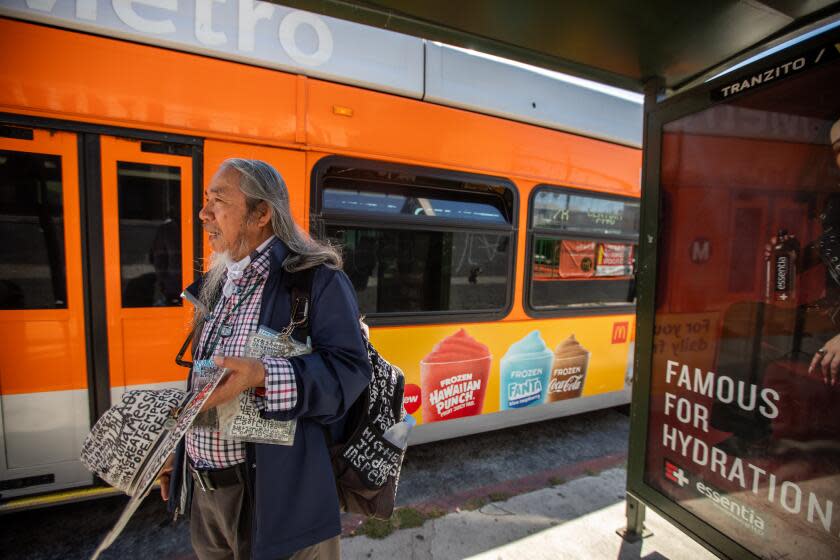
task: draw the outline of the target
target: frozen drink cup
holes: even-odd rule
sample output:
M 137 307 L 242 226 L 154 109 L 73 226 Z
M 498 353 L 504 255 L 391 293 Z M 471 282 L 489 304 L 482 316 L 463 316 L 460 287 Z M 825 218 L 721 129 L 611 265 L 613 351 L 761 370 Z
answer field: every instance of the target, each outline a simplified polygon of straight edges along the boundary
M 473 338 L 462 329 L 438 343 L 429 354 L 420 363 L 422 394 L 423 421 L 426 423 L 476 415 L 482 412 L 488 376 L 492 359 L 488 347 Z
M 501 410 L 524 407 L 542 403 L 546 396 L 554 355 L 540 336 L 540 332 L 535 330 L 522 339 L 511 345 L 501 360 L 500 405 Z
M 548 402 L 552 402 L 579 397 L 582 392 L 590 357 L 590 353 L 571 335 L 559 344 L 555 350 L 548 393 Z

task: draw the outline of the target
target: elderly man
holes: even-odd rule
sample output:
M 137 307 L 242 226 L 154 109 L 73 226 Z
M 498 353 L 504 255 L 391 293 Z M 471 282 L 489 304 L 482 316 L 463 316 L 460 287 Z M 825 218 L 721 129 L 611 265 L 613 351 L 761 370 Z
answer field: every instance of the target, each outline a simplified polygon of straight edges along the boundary
M 199 559 L 250 558 L 339 559 L 339 507 L 326 439 L 343 437 L 343 416 L 370 381 L 371 372 L 359 324 L 359 313 L 352 284 L 341 270 L 341 257 L 331 246 L 313 240 L 296 225 L 290 214 L 288 192 L 278 171 L 264 162 L 231 158 L 223 163 L 206 188 L 206 203 L 199 215 L 213 251 L 212 265 L 200 282 L 186 290 L 198 300 L 193 355 L 196 360 L 209 359 L 230 371 L 211 397 L 206 411 L 255 386 L 255 402 L 266 419 L 297 421 L 293 445 L 249 444 L 223 439 L 218 431 L 191 429 L 175 457 L 173 468 L 162 476 L 162 494 L 174 511 L 191 509 L 191 540 Z M 249 336 L 262 325 L 278 332 L 289 324 L 291 310 L 289 274 L 313 268 L 310 296 L 309 327 L 313 353 L 290 358 L 276 357 L 242 358 Z M 193 389 L 202 383 L 202 372 L 195 367 L 190 375 Z

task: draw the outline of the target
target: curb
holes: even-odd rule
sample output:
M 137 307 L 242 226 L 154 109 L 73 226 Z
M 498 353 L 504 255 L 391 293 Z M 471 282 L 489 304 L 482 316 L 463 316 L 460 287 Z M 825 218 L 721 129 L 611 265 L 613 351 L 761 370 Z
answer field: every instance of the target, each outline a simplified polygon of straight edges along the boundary
M 556 485 L 556 479 L 569 480 L 583 476 L 592 471 L 601 471 L 624 464 L 627 458 L 627 453 L 618 453 L 604 456 L 589 460 L 539 472 L 528 476 L 487 485 L 429 500 L 401 505 L 400 507 L 411 507 L 423 513 L 443 512 L 448 513 L 454 512 L 471 500 L 485 498 L 492 494 L 499 494 L 513 496 Z M 342 537 L 350 537 L 362 525 L 367 518 L 360 514 L 342 514 Z

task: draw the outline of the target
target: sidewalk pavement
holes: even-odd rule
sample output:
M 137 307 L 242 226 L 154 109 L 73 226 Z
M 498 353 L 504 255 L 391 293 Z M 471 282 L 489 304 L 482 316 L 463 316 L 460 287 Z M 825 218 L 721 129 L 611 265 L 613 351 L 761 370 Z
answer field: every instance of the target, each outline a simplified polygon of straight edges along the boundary
M 636 543 L 625 542 L 615 531 L 625 526 L 625 508 L 624 495 L 626 472 L 623 467 L 614 467 L 565 482 L 555 478 L 550 486 L 508 498 L 500 492 L 491 494 L 483 500 L 473 500 L 440 517 L 427 518 L 429 510 L 421 505 L 399 516 L 403 526 L 415 527 L 397 529 L 383 538 L 352 536 L 342 539 L 342 559 L 428 560 L 468 559 L 473 560 L 643 559 L 650 560 L 675 559 L 712 559 L 716 557 L 649 509 L 645 526 L 654 534 Z M 382 528 L 368 524 L 357 529 L 356 533 L 375 533 Z

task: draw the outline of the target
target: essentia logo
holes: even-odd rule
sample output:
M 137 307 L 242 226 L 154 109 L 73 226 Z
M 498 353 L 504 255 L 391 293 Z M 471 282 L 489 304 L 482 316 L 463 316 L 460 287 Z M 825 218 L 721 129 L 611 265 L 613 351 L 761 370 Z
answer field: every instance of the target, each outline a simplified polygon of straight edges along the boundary
M 783 292 L 787 290 L 788 262 L 788 257 L 785 255 L 780 255 L 776 260 L 776 291 Z

